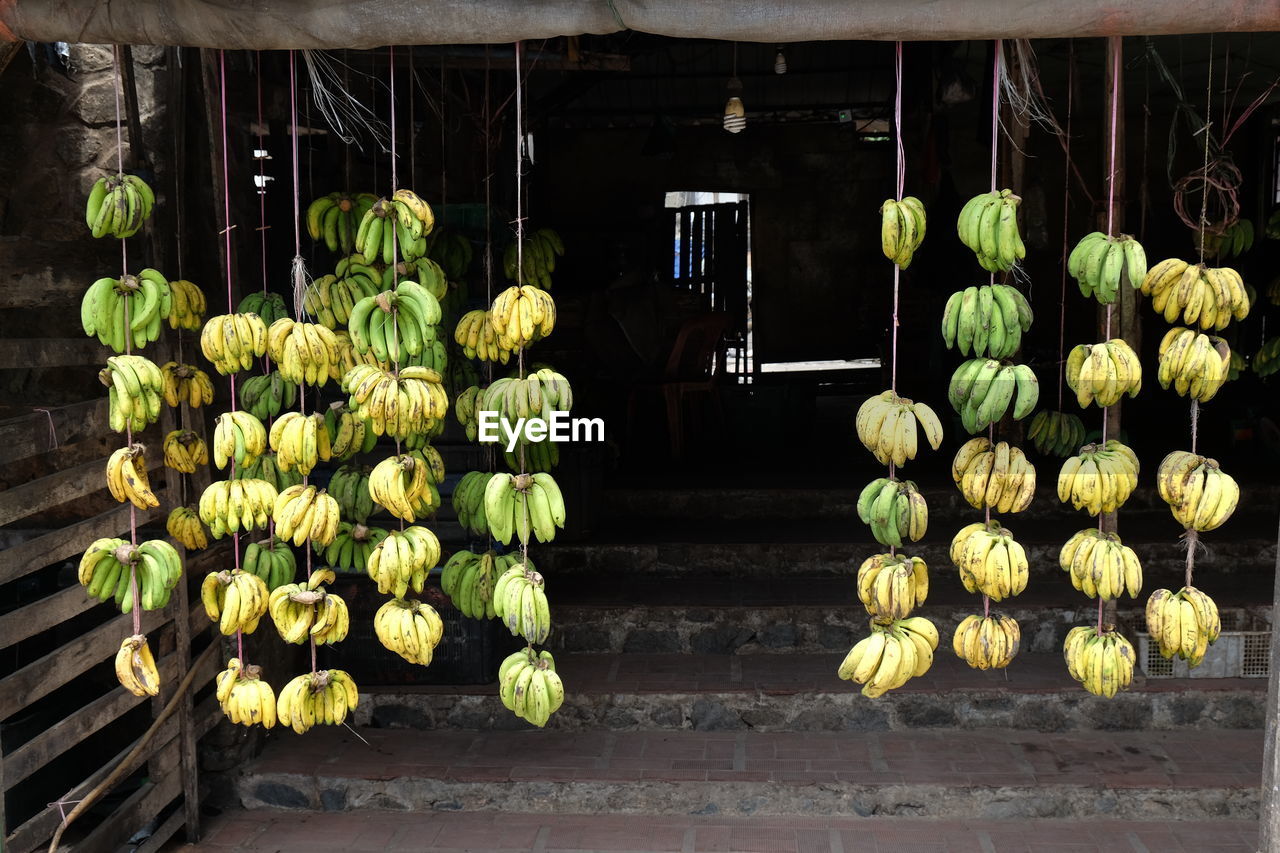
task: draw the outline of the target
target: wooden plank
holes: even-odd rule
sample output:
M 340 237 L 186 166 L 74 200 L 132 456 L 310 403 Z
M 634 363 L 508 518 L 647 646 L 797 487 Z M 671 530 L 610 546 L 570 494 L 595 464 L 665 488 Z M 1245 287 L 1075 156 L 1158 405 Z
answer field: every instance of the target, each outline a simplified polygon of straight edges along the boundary
M 0 369 L 24 369 L 59 367 L 101 366 L 112 352 L 95 338 L 82 337 L 78 338 L 11 338 L 0 340 Z
M 23 607 L 0 616 L 0 648 L 7 648 L 44 631 L 49 630 L 77 615 L 100 604 L 98 600 L 89 598 L 84 588 L 78 585 L 66 588 Z
M 67 270 L 119 270 L 119 241 L 89 239 L 86 231 L 76 239 L 65 241 L 43 241 L 17 236 L 0 236 L 0 308 L 27 308 L 76 310 L 77 316 L 83 294 L 94 279 L 67 275 Z
M 157 853 L 165 848 L 166 844 L 186 822 L 184 809 L 179 809 L 173 812 L 143 843 L 136 848 L 136 853 Z M 184 793 L 184 808 L 186 804 Z
M 76 853 L 115 853 L 136 832 L 141 829 L 182 793 L 180 776 L 176 767 L 158 778 L 153 775 L 108 816 L 74 846 Z M 178 753 L 178 737 L 166 746 L 166 752 Z
M 41 411 L 0 422 L 0 463 L 22 459 L 103 434 L 107 429 L 108 400 L 105 392 L 102 397 L 66 406 L 49 409 L 48 413 Z M 56 434 L 56 445 L 53 439 Z
M 123 614 L 95 628 L 0 680 L 0 720 L 5 719 L 114 655 L 122 639 L 132 634 L 132 621 L 129 615 Z M 164 610 L 142 612 L 143 633 L 151 633 L 173 618 L 176 607 L 172 601 Z
M 41 513 L 47 510 L 105 489 L 105 471 L 108 457 L 102 457 L 48 475 L 24 484 L 0 491 L 0 526 Z M 147 457 L 148 472 L 155 472 L 163 467 L 163 453 L 161 448 L 153 448 Z
M 77 746 L 84 740 L 144 701 L 144 697 L 138 697 L 121 687 L 116 687 L 41 733 L 4 756 L 5 772 L 4 786 L 6 790 L 17 784 L 61 754 Z M 171 654 L 158 661 L 157 667 L 163 683 L 173 686 L 180 677 L 177 673 L 182 655 Z
M 97 538 L 114 536 L 129 529 L 130 505 L 124 504 L 85 520 L 25 541 L 21 544 L 0 552 L 0 584 L 8 583 L 48 566 L 79 555 Z M 160 516 L 162 511 L 158 508 L 136 511 L 137 524 L 141 526 Z M 163 502 L 165 498 L 163 490 L 158 495 Z

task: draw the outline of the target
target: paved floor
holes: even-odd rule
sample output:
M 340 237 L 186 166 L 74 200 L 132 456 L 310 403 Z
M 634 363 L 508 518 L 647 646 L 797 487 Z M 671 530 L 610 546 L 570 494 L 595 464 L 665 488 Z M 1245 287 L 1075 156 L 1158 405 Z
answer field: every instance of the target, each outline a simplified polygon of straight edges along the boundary
M 629 851 L 635 853 L 980 853 L 1256 853 L 1256 823 L 1227 821 L 1196 822 L 1058 821 L 995 822 L 886 818 L 756 818 L 601 816 L 472 813 L 410 813 L 374 811 L 327 813 L 260 810 L 225 813 L 207 823 L 201 844 L 171 846 L 171 851 L 209 851 L 254 850 L 293 853 L 404 851 L 522 853 L 585 853 L 589 851 Z

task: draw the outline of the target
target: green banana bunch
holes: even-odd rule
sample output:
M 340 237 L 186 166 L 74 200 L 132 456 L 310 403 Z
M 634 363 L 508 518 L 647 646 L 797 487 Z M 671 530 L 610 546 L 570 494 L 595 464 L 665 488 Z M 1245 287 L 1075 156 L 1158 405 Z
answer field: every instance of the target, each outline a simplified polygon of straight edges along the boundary
M 1206 229 L 1203 240 L 1205 253 L 1219 259 L 1226 259 L 1239 256 L 1253 247 L 1255 231 L 1252 221 L 1246 218 L 1241 218 L 1230 224 L 1219 227 L 1219 231 L 1215 233 Z M 1200 237 L 1197 232 L 1192 238 L 1197 249 L 1200 244 Z
M 488 535 L 489 527 L 485 512 L 485 498 L 490 476 L 488 472 L 472 471 L 463 475 L 453 490 L 451 501 L 459 522 L 466 531 L 475 535 Z
M 375 505 L 370 494 L 369 481 L 370 469 L 366 466 L 344 465 L 336 470 L 331 477 L 328 488 L 329 494 L 337 500 L 342 518 L 351 520 L 361 524 L 365 523 L 375 510 Z
M 400 281 L 405 280 L 414 281 L 439 301 L 444 299 L 449 289 L 449 283 L 444 271 L 437 262 L 428 257 L 423 257 L 413 261 L 401 261 L 385 268 L 382 274 L 382 290 L 393 290 Z
M 985 356 L 996 359 L 1011 357 L 1020 348 L 1022 333 L 1029 329 L 1033 321 L 1033 312 L 1025 297 L 1013 286 L 1001 284 L 979 286 L 972 286 L 952 294 L 945 306 L 942 321 L 942 334 L 947 348 L 957 347 L 962 355 Z
M 330 451 L 330 458 L 339 461 L 347 461 L 360 452 L 370 452 L 376 444 L 377 437 L 364 420 L 358 417 L 345 401 L 336 401 L 328 406 L 324 413 L 324 425 L 329 437 Z
M 965 429 L 971 433 L 977 433 L 1002 420 L 1012 403 L 1012 417 L 1022 419 L 1034 409 L 1038 401 L 1038 380 L 1028 365 L 1006 365 L 995 359 L 974 358 L 962 363 L 952 375 L 948 396 L 953 407 L 960 415 Z
M 514 242 L 508 245 L 504 252 L 503 262 L 504 273 L 508 279 L 523 284 L 531 284 L 548 291 L 552 284 L 551 273 L 556 269 L 556 259 L 564 255 L 564 246 L 558 234 L 553 229 L 543 228 L 532 232 L 524 241 L 522 252 L 518 251 L 518 244 Z
M 484 513 L 491 537 L 504 544 L 510 544 L 514 535 L 525 546 L 535 537 L 539 542 L 546 543 L 553 541 L 557 527 L 563 529 L 565 521 L 565 505 L 559 487 L 548 472 L 512 475 L 504 473 L 492 475 L 484 489 Z
M 382 198 L 375 201 L 363 216 L 355 234 L 354 249 L 363 256 L 366 264 L 380 262 L 390 266 L 397 261 L 397 256 L 411 262 L 428 254 L 426 237 L 434 228 L 434 215 L 429 205 L 409 189 L 397 189 L 390 199 Z
M 497 379 L 478 396 L 475 405 L 475 411 L 493 411 L 514 424 L 518 418 L 543 417 L 554 411 L 570 411 L 573 403 L 572 389 L 566 377 L 550 368 L 540 368 L 525 378 L 509 377 Z
M 1221 623 L 1217 606 L 1210 597 L 1198 588 L 1187 586 L 1174 593 L 1167 589 L 1157 589 L 1151 595 L 1146 606 L 1146 625 L 1151 638 L 1157 642 L 1162 656 L 1169 660 L 1176 654 L 1194 668 L 1202 662 L 1208 647 L 1217 640 L 1221 632 Z
M 1142 367 L 1137 355 L 1127 342 L 1119 337 L 1099 344 L 1075 346 L 1068 354 L 1065 367 L 1065 379 L 1068 386 L 1076 394 L 1079 405 L 1084 409 L 1092 402 L 1103 408 L 1113 405 L 1127 393 L 1131 397 L 1137 396 L 1142 386 Z
M 267 450 L 256 457 L 252 464 L 241 466 L 237 466 L 235 474 L 237 479 L 256 480 L 263 481 L 269 484 L 277 493 L 302 482 L 302 473 L 295 468 L 285 469 L 280 467 L 274 451 Z
M 1239 378 L 1240 374 L 1245 370 L 1248 365 L 1246 359 L 1238 352 L 1232 351 L 1230 357 L 1228 368 L 1227 381 L 1233 381 Z
M 860 519 L 870 526 L 874 539 L 883 545 L 901 548 L 906 541 L 919 541 L 925 534 L 928 522 L 928 509 L 924 497 L 914 482 L 885 477 L 874 480 L 863 489 L 857 502 L 857 512 Z
M 264 324 L 264 328 L 270 327 L 274 322 L 282 318 L 291 316 L 291 312 L 280 294 L 256 291 L 248 294 L 241 300 L 237 308 L 237 314 L 256 314 Z
M 1223 338 L 1207 335 L 1182 327 L 1174 327 L 1167 332 L 1159 346 L 1159 365 L 1158 378 L 1162 388 L 1169 388 L 1171 383 L 1179 395 L 1188 396 L 1202 403 L 1210 401 L 1227 381 L 1231 365 L 1231 350 Z
M 139 176 L 126 174 L 99 177 L 90 190 L 86 206 L 86 222 L 95 238 L 109 236 L 122 239 L 135 235 L 150 216 L 156 199 L 152 190 Z
M 441 588 L 461 613 L 468 618 L 482 619 L 493 618 L 497 615 L 494 592 L 499 577 L 521 558 L 518 553 L 498 555 L 492 549 L 480 554 L 467 550 L 462 550 L 452 555 L 443 568 L 441 576 Z
M 113 599 L 123 613 L 130 613 L 136 604 L 147 610 L 161 609 L 167 605 L 172 591 L 181 577 L 182 565 L 176 549 L 165 540 L 148 540 L 136 546 L 123 539 L 103 538 L 93 542 L 82 556 L 78 569 L 78 580 L 86 589 L 89 596 L 103 602 Z M 134 601 L 131 580 L 136 575 L 139 600 Z
M 438 301 L 422 286 L 410 280 L 402 280 L 396 290 L 384 291 L 374 296 L 365 297 L 355 304 L 349 319 L 349 333 L 357 354 L 372 353 L 379 362 L 401 364 L 408 357 L 419 355 L 425 346 L 438 341 L 438 326 L 442 316 Z
M 1017 210 L 1021 198 L 1008 189 L 977 195 L 965 204 L 958 218 L 957 229 L 960 240 L 976 254 L 979 264 L 989 272 L 1008 271 L 1025 256 L 1025 247 L 1018 231 Z
M 330 252 L 349 254 L 354 246 L 354 236 L 360 223 L 367 212 L 377 200 L 377 196 L 370 193 L 331 192 L 314 200 L 307 208 L 305 219 L 308 233 L 313 240 L 323 240 Z
M 297 404 L 298 385 L 283 378 L 278 370 L 273 370 L 269 374 L 250 377 L 242 381 L 238 389 L 238 401 L 243 408 L 259 420 L 264 421 L 278 416 L 283 411 L 290 410 Z
M 1122 234 L 1115 238 L 1096 231 L 1083 237 L 1068 257 L 1068 273 L 1078 281 L 1080 290 L 1086 298 L 1093 297 L 1101 304 L 1108 305 L 1114 303 L 1121 288 L 1126 284 L 1136 289 L 1141 287 L 1148 273 L 1145 251 L 1134 237 Z
M 451 233 L 445 228 L 436 228 L 428 235 L 426 255 L 438 264 L 450 282 L 458 282 L 464 278 L 473 260 L 473 248 L 471 242 L 463 234 Z
M 880 207 L 881 221 L 881 241 L 883 254 L 902 269 L 906 269 L 910 264 L 914 253 L 919 247 L 924 239 L 926 228 L 926 217 L 922 202 L 914 196 L 906 196 L 900 200 L 888 199 Z
M 137 433 L 158 420 L 163 403 L 164 377 L 159 367 L 145 357 L 133 355 L 108 356 L 106 367 L 99 371 L 98 378 L 109 390 L 109 425 L 112 430 L 123 433 L 131 429 Z
M 1089 692 L 1100 697 L 1111 698 L 1130 685 L 1136 656 L 1132 645 L 1110 625 L 1100 633 L 1096 626 L 1078 626 L 1069 631 L 1064 643 L 1064 654 L 1070 674 Z
M 1042 410 L 1032 419 L 1028 432 L 1028 437 L 1040 453 L 1064 458 L 1074 455 L 1084 441 L 1086 433 L 1082 420 L 1076 415 L 1056 411 Z
M 88 288 L 81 302 L 80 317 L 85 334 L 91 337 L 96 336 L 101 343 L 119 353 L 125 353 L 129 348 L 140 349 L 159 338 L 164 321 L 171 316 L 173 308 L 172 290 L 167 280 L 156 270 L 147 268 L 135 276 L 126 274 L 119 279 L 104 277 L 97 280 Z
M 548 472 L 560 464 L 559 444 L 548 440 L 529 443 L 520 440 L 515 451 L 503 451 L 504 462 L 514 474 L 522 471 L 535 472 Z
M 1253 371 L 1260 377 L 1265 377 L 1271 375 L 1280 370 L 1280 337 L 1272 337 L 1264 342 L 1252 360 Z
M 924 675 L 930 668 L 939 638 L 935 625 L 922 617 L 912 617 L 887 622 L 875 619 L 870 622 L 871 634 L 856 644 L 845 657 L 838 669 L 838 677 L 865 685 L 861 692 L 869 698 L 877 698 L 888 691 L 903 686 L 910 678 Z
M 1020 628 L 1015 620 L 1001 613 L 985 617 L 970 615 L 961 621 L 953 636 L 953 651 L 972 668 L 982 670 L 1007 667 L 1016 655 L 1020 644 Z
M 1280 207 L 1269 215 L 1265 229 L 1265 236 L 1269 239 L 1280 239 Z
M 556 671 L 552 654 L 546 650 L 536 653 L 530 648 L 525 648 L 512 653 L 499 666 L 499 695 L 504 706 L 521 718 L 540 728 L 545 726 L 552 714 L 562 706 L 564 698 L 564 687 Z
M 274 537 L 249 543 L 245 549 L 241 566 L 243 571 L 256 576 L 263 581 L 269 591 L 273 591 L 282 586 L 292 583 L 296 573 L 296 562 L 294 553 L 288 542 L 282 538 Z
M 345 277 L 329 274 L 314 279 L 304 292 L 303 309 L 305 315 L 316 318 L 316 322 L 331 330 L 346 326 L 355 304 L 364 298 L 376 295 L 381 291 L 367 275 L 355 274 Z
M 1074 587 L 1089 597 L 1107 600 L 1119 599 L 1126 590 L 1131 598 L 1136 598 L 1142 586 L 1142 568 L 1133 549 L 1123 545 L 1118 534 L 1088 528 L 1075 534 L 1064 544 L 1059 557 L 1060 567 L 1069 574 Z
M 477 406 L 480 389 L 476 385 L 472 385 L 457 395 L 454 407 L 454 411 L 459 424 L 463 427 L 468 440 L 472 442 L 477 441 L 479 428 Z
M 316 542 L 313 546 L 318 554 L 322 555 L 327 565 L 340 571 L 367 574 L 369 558 L 374 548 L 387 536 L 389 531 L 383 528 L 371 527 L 359 522 L 353 523 L 344 521 L 339 523 L 337 535 L 332 542 L 323 547 Z

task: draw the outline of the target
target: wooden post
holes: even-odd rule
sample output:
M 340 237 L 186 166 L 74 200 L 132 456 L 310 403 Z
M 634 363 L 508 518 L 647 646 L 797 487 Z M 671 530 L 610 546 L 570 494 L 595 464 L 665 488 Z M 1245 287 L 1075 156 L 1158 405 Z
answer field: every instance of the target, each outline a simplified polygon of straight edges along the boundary
M 1272 853 L 1280 849 L 1280 752 L 1276 748 L 1276 740 L 1280 733 L 1278 729 L 1278 709 L 1280 705 L 1280 551 L 1276 558 L 1271 640 L 1270 647 L 1270 663 L 1265 725 L 1263 775 L 1261 793 L 1260 834 L 1259 853 Z M 1280 544 L 1280 530 L 1276 540 Z

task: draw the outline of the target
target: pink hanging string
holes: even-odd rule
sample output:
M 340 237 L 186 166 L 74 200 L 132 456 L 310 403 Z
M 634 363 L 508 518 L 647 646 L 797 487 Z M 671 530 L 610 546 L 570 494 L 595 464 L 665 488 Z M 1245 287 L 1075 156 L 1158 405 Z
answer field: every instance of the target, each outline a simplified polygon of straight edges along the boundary
M 1066 125 L 1064 133 L 1064 157 L 1063 226 L 1061 269 L 1057 372 L 1057 411 L 1063 412 L 1065 367 L 1065 326 L 1067 281 L 1068 277 L 1067 266 L 1070 251 L 1069 236 L 1071 149 L 1075 61 L 1074 52 L 1074 40 L 1069 40 L 1069 52 L 1067 76 L 1067 96 Z

